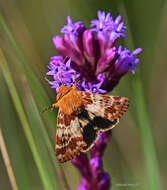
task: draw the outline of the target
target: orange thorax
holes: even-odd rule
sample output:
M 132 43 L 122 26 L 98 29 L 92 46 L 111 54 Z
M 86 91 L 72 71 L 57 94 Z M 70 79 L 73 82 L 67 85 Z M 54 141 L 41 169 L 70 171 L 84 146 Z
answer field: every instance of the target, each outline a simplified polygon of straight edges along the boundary
M 74 114 L 79 114 L 81 110 L 82 106 L 82 101 L 79 95 L 79 92 L 81 92 L 77 90 L 76 85 L 75 83 L 73 87 L 68 87 L 64 85 L 61 85 L 59 89 L 59 93 L 57 95 L 57 103 L 53 104 L 53 107 L 59 107 L 60 110 L 69 115 Z

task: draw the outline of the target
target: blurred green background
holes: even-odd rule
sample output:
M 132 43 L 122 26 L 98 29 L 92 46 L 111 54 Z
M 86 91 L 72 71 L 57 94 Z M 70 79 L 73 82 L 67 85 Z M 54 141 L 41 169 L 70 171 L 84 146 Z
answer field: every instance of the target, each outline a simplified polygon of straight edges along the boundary
M 6 145 L 6 148 L 14 174 L 17 186 L 13 187 L 14 190 L 75 190 L 81 179 L 78 172 L 70 162 L 63 164 L 59 164 L 55 157 L 54 147 L 57 111 L 48 112 L 42 116 L 38 113 L 45 107 L 54 102 L 56 97 L 56 92 L 52 89 L 44 79 L 50 57 L 58 54 L 52 43 L 52 37 L 60 34 L 60 29 L 66 22 L 66 16 L 71 15 L 73 21 L 81 20 L 88 26 L 90 20 L 96 17 L 97 10 L 110 11 L 115 18 L 119 13 L 123 16 L 123 20 L 128 27 L 126 34 L 128 37 L 120 42 L 132 50 L 138 47 L 142 47 L 143 51 L 140 55 L 141 63 L 138 67 L 136 75 L 132 76 L 130 72 L 123 78 L 117 87 L 113 90 L 112 94 L 116 95 L 125 96 L 130 99 L 130 105 L 129 110 L 121 120 L 119 126 L 113 129 L 113 134 L 104 156 L 104 169 L 111 175 L 112 181 L 112 190 L 156 190 L 167 189 L 166 177 L 167 175 L 167 150 L 166 139 L 167 131 L 166 127 L 167 119 L 167 103 L 166 99 L 167 93 L 167 66 L 166 62 L 167 56 L 167 1 L 163 0 L 107 0 L 103 1 L 99 0 L 27 0 L 0 0 L 0 104 L 1 151 L 3 150 L 2 141 L 2 137 Z M 0 154 L 0 190 L 11 190 L 12 188 L 8 175 L 7 168 L 4 161 L 5 155 L 4 150 Z

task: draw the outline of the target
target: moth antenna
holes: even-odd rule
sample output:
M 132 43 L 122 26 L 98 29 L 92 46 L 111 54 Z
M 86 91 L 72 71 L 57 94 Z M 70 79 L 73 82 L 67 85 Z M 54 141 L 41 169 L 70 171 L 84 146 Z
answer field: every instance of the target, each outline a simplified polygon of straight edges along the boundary
M 76 78 L 75 81 L 75 83 L 80 83 L 81 81 L 81 79 L 80 78 Z M 75 75 L 76 77 L 76 72 Z
M 53 105 L 52 104 L 42 110 L 41 112 L 40 110 L 40 114 L 42 114 L 50 110 L 52 111 L 53 109 Z
M 76 72 L 75 74 L 75 81 L 73 85 L 73 87 L 74 85 L 76 89 L 77 88 L 77 84 L 81 82 L 81 79 L 76 77 Z

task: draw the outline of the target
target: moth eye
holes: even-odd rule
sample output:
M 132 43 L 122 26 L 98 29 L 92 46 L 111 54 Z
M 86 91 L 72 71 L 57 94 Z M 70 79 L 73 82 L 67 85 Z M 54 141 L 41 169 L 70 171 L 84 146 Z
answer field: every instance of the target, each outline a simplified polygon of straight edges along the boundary
M 60 87 L 62 83 L 60 82 L 58 84 Z
M 58 72 L 58 68 L 56 68 L 55 70 L 56 74 Z

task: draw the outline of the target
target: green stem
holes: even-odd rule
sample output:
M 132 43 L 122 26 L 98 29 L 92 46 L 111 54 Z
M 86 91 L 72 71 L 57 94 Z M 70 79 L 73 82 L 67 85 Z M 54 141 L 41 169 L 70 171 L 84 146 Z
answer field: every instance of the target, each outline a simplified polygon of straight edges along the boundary
M 143 89 L 144 89 L 142 84 L 140 75 L 138 70 L 132 81 L 133 89 L 136 102 L 136 116 L 138 128 L 140 132 L 142 147 L 143 145 L 143 149 L 144 155 L 143 153 L 144 158 L 146 175 L 147 177 L 146 182 L 147 180 L 148 184 L 146 184 L 148 190 L 161 190 L 162 188 L 158 163 L 155 147 L 153 140 L 151 126 L 145 100 L 144 92 Z M 134 49 L 134 44 L 133 37 L 131 32 L 130 27 L 128 24 L 128 19 L 125 6 L 123 0 L 120 5 L 120 9 L 126 21 L 127 21 L 126 26 L 128 26 L 127 34 L 128 38 L 127 42 L 130 49 Z
M 160 175 L 158 164 L 155 147 L 153 140 L 152 134 L 151 125 L 149 118 L 144 95 L 141 79 L 136 75 L 134 80 L 133 81 L 133 85 L 134 93 L 136 101 L 136 114 L 142 141 L 143 148 L 144 154 L 144 158 L 146 170 L 148 185 L 148 189 L 153 190 L 161 190 L 162 188 L 161 184 Z
M 35 101 L 32 97 L 32 104 L 30 105 L 35 106 L 34 112 L 35 110 L 36 112 L 36 116 L 38 116 L 39 117 L 35 119 L 39 119 L 41 123 L 43 124 L 39 115 L 36 105 L 35 100 L 38 102 L 41 107 L 46 107 L 44 106 L 48 105 L 49 101 L 48 97 L 46 93 L 40 84 L 39 80 L 38 79 L 34 74 L 32 71 L 31 67 L 23 53 L 20 47 L 17 43 L 15 39 L 12 34 L 11 30 L 10 29 L 6 23 L 4 18 L 2 14 L 0 12 L 0 25 L 3 31 L 5 32 L 5 36 L 6 36 L 10 44 L 13 48 L 15 50 L 16 54 L 19 59 L 20 60 L 15 63 L 18 65 L 16 66 L 21 68 L 26 76 L 26 78 L 28 81 L 28 82 L 33 90 Z M 42 124 L 42 129 L 48 148 L 48 149 L 51 155 L 51 157 L 54 163 L 57 174 L 62 185 L 64 189 L 69 189 L 67 182 L 65 178 L 64 173 L 62 167 L 59 166 L 55 160 L 55 155 L 50 140 L 48 136 L 48 134 L 46 134 L 46 130 Z M 48 118 L 47 121 L 49 127 L 53 132 L 53 128 L 50 126 L 54 126 L 55 122 L 56 122 L 55 115 L 53 117 L 53 114 L 49 114 L 47 118 Z
M 5 79 L 11 96 L 13 102 L 19 118 L 25 134 L 29 144 L 35 161 L 41 178 L 45 189 L 51 190 L 60 189 L 57 187 L 59 187 L 55 180 L 54 185 L 50 179 L 49 175 L 47 175 L 47 169 L 41 158 L 32 133 L 28 121 L 24 112 L 24 111 L 20 98 L 18 94 L 14 83 L 4 56 L 2 50 L 0 50 L 0 68 L 1 68 Z

